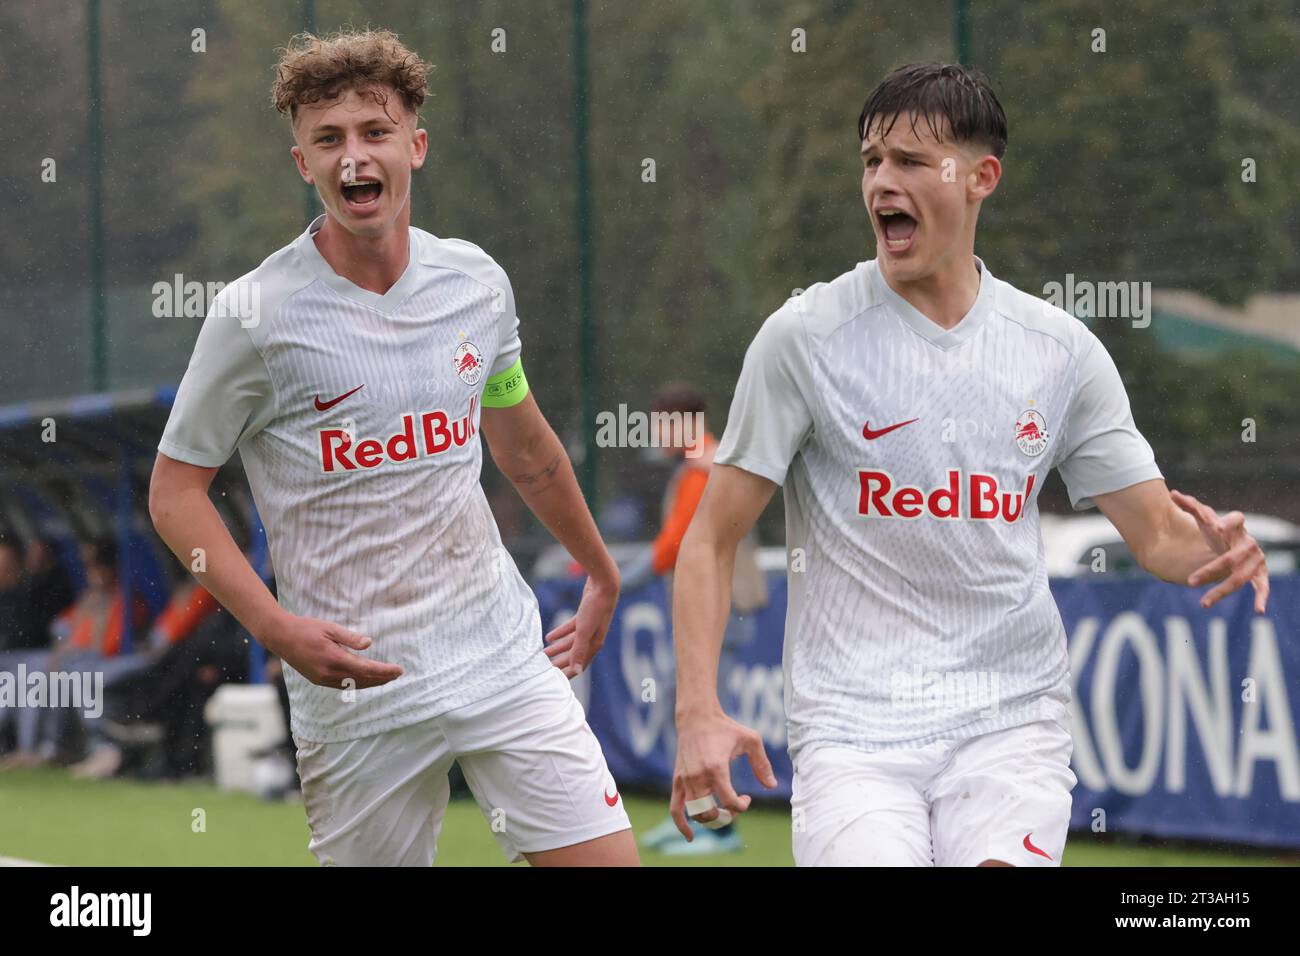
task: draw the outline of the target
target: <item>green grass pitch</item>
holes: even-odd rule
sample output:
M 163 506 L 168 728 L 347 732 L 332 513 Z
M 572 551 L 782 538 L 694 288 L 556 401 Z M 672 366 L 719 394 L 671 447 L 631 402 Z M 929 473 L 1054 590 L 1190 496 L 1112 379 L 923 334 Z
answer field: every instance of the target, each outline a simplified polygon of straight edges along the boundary
M 0 773 L 0 857 L 62 865 L 257 866 L 315 866 L 307 849 L 308 831 L 301 803 L 266 802 L 249 795 L 225 792 L 203 783 L 174 785 L 123 780 L 96 782 L 72 780 L 64 769 Z M 1074 833 L 1068 842 L 1063 863 L 1068 866 L 1190 866 L 1295 865 L 1294 854 L 1194 847 L 1126 844 L 1087 833 Z M 747 847 L 739 854 L 681 859 L 642 850 L 645 865 L 726 866 L 791 866 L 789 807 L 761 805 L 746 813 L 739 826 Z M 473 800 L 453 799 L 441 833 L 437 866 L 508 866 Z M 636 833 L 643 833 L 665 818 L 667 798 L 623 794 Z M 206 829 L 195 833 L 196 811 L 200 811 Z

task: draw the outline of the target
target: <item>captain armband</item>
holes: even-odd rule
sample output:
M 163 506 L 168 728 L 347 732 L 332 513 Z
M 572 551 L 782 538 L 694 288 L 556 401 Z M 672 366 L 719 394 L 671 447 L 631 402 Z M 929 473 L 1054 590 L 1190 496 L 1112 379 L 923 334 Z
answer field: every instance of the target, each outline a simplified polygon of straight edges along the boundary
M 514 406 L 523 400 L 528 393 L 528 386 L 520 358 L 510 367 L 487 380 L 481 404 L 486 408 L 505 408 Z

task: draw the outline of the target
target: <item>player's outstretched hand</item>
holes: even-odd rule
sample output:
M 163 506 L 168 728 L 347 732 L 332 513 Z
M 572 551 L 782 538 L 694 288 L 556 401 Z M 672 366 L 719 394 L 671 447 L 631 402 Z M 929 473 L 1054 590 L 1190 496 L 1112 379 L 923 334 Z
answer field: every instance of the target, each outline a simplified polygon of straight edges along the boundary
M 398 665 L 371 660 L 351 652 L 365 650 L 371 646 L 371 639 L 334 623 L 286 614 L 261 641 L 267 649 L 278 656 L 314 684 L 334 688 L 360 689 L 384 684 L 401 676 L 404 670 Z
M 1170 491 L 1173 501 L 1196 520 L 1204 540 L 1218 556 L 1191 574 L 1187 582 L 1192 588 L 1211 581 L 1220 581 L 1218 585 L 1201 598 L 1201 607 L 1208 608 L 1224 597 L 1236 591 L 1249 582 L 1255 590 L 1254 610 L 1261 614 L 1265 612 L 1269 593 L 1269 581 L 1265 555 L 1255 539 L 1246 532 L 1242 512 L 1234 511 L 1222 516 L 1195 498 L 1177 491 Z
M 693 840 L 693 832 L 687 820 L 687 802 L 712 797 L 717 805 L 714 809 L 691 814 L 691 818 L 705 824 L 717 819 L 722 808 L 734 817 L 750 807 L 751 797 L 737 794 L 732 785 L 730 774 L 731 760 L 742 755 L 748 756 L 755 775 L 764 786 L 770 789 L 778 785 L 759 733 L 732 719 L 719 710 L 713 713 L 690 718 L 680 717 L 677 722 L 678 742 L 671 797 L 670 812 L 679 830 L 688 841 Z
M 619 584 L 608 585 L 595 583 L 589 576 L 585 585 L 580 605 L 574 617 L 545 635 L 545 652 L 555 666 L 571 680 L 583 672 L 603 645 L 619 596 Z

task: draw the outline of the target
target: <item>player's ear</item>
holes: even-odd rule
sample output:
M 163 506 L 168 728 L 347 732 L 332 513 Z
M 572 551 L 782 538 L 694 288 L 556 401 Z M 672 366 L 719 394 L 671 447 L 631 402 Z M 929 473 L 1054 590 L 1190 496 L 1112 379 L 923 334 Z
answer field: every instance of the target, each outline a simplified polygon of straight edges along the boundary
M 415 129 L 412 134 L 413 151 L 412 156 L 411 167 L 413 170 L 420 169 L 423 165 L 427 156 L 428 144 L 427 130 L 423 129 Z
M 1001 177 L 1001 165 L 999 160 L 991 154 L 984 154 L 977 161 L 968 180 L 970 200 L 978 201 L 983 200 L 993 193 L 996 189 Z
M 314 179 L 312 174 L 306 164 L 304 154 L 300 148 L 296 145 L 291 148 L 290 152 L 294 159 L 301 177 L 309 184 L 314 184 Z

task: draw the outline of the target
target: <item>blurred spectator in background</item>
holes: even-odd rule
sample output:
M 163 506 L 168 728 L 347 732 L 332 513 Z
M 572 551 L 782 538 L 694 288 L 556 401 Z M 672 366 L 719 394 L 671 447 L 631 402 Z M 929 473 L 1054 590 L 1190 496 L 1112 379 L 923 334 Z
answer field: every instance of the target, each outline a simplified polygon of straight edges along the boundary
M 15 686 L 20 674 L 41 669 L 45 664 L 52 641 L 51 625 L 56 616 L 74 602 L 74 593 L 69 575 L 57 559 L 55 543 L 49 538 L 37 537 L 28 544 L 24 558 L 15 539 L 0 540 L 0 671 L 14 675 Z M 37 750 L 43 710 L 30 707 L 5 706 L 0 703 L 0 741 L 4 740 L 11 723 L 15 729 L 13 752 L 0 760 L 0 768 L 32 766 L 45 762 Z
M 627 569 L 623 576 L 624 594 L 643 584 L 654 575 L 664 576 L 668 607 L 672 606 L 672 577 L 680 546 L 706 487 L 718 442 L 705 426 L 706 399 L 701 391 L 687 382 L 674 382 L 664 385 L 656 394 L 651 407 L 659 426 L 658 443 L 663 454 L 678 462 L 671 476 L 663 498 L 661 527 L 649 552 Z M 723 660 L 718 672 L 720 682 L 729 671 L 729 652 L 753 632 L 752 623 L 742 619 L 768 603 L 767 583 L 757 561 L 758 539 L 752 528 L 738 546 L 732 582 L 732 614 L 724 635 Z M 714 830 L 695 827 L 695 839 L 688 843 L 681 835 L 670 816 L 642 837 L 641 845 L 671 855 L 704 855 L 742 851 L 743 844 L 734 824 Z M 719 687 L 720 699 L 725 699 L 725 688 Z
M 103 692 L 147 666 L 147 654 L 123 653 L 125 604 L 118 578 L 116 543 L 104 537 L 83 543 L 81 552 L 88 585 L 71 606 L 56 616 L 49 629 L 56 642 L 52 651 L 29 668 L 53 672 L 86 672 L 103 674 Z M 76 775 L 110 776 L 121 762 L 121 751 L 107 740 L 102 731 L 103 712 L 93 717 L 73 708 L 52 706 L 41 716 L 39 737 L 33 750 L 21 740 L 18 752 L 5 765 L 32 766 L 54 761 L 59 744 L 74 721 L 80 719 L 86 732 L 90 755 L 72 769 Z M 148 621 L 148 610 L 143 601 L 132 594 L 131 619 L 133 634 L 141 634 Z
M 3 655 L 21 648 L 24 599 L 24 587 L 22 555 L 18 545 L 10 538 L 0 538 L 0 666 L 3 666 Z
M 11 538 L 0 538 L 0 671 L 17 675 L 19 664 L 27 660 L 31 653 L 25 646 L 24 617 L 26 590 L 23 574 L 23 556 L 19 545 Z M 19 709 L 0 700 L 0 747 L 2 747 L 6 729 Z M 26 736 L 31 737 L 30 726 Z
M 51 637 L 51 625 L 55 618 L 73 604 L 76 596 L 71 577 L 59 559 L 56 541 L 48 536 L 38 535 L 28 543 L 25 558 L 26 577 L 23 588 L 23 606 L 20 629 L 20 649 L 43 650 L 49 646 Z
M 180 584 L 151 630 L 150 641 L 151 666 L 109 696 L 111 715 L 104 729 L 119 744 L 163 741 L 164 775 L 172 779 L 198 775 L 207 771 L 210 735 L 204 716 L 205 704 L 221 684 L 248 680 L 248 637 L 243 629 L 198 582 L 189 577 Z M 125 712 L 127 721 L 117 717 Z

